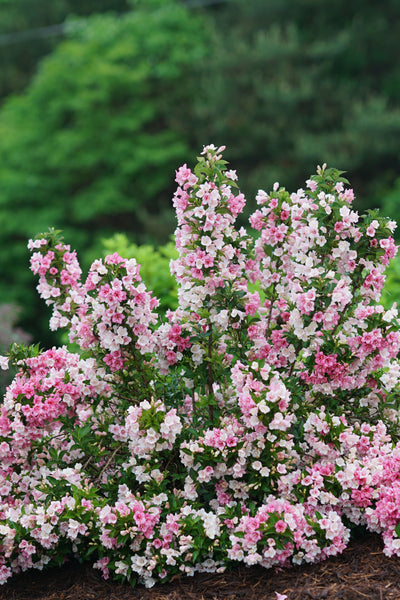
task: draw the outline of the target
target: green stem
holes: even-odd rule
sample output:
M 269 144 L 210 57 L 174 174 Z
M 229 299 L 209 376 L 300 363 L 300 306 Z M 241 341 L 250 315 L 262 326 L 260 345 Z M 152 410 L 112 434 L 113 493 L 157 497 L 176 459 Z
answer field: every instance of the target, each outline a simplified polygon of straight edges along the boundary
M 208 341 L 208 369 L 207 392 L 210 397 L 212 395 L 213 385 L 212 359 L 212 346 L 213 340 L 212 331 L 212 327 L 210 324 L 210 333 Z M 213 405 L 209 404 L 208 408 L 210 421 L 213 422 L 214 410 Z

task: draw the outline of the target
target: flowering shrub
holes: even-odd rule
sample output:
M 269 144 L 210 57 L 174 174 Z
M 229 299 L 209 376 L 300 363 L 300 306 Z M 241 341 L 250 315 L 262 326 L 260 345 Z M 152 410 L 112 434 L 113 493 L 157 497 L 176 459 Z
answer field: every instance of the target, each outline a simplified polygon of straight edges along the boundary
M 306 182 L 307 188 L 291 194 L 276 184 L 270 194 L 258 191 L 258 208 L 250 219 L 254 234 L 234 227 L 245 201 L 218 148 L 206 146 L 193 172 L 185 164 L 176 173 L 178 188 L 173 199 L 178 221 L 176 236 L 177 259 L 170 265 L 178 284 L 178 308 L 163 319 L 157 315 L 158 300 L 144 287 L 136 261 L 115 254 L 94 262 L 84 282 L 75 253 L 52 231 L 30 241 L 32 271 L 39 276 L 38 292 L 53 309 L 50 328 L 67 328 L 70 341 L 81 347 L 78 355 L 61 348 L 41 352 L 36 348 L 14 348 L 0 363 L 14 362 L 20 370 L 5 394 L 0 420 L 0 577 L 3 582 L 14 573 L 59 563 L 69 556 L 92 561 L 104 574 L 149 586 L 178 574 L 222 570 L 240 562 L 268 567 L 318 561 L 341 552 L 349 541 L 351 528 L 360 525 L 383 534 L 386 554 L 400 554 L 400 518 L 399 369 L 400 327 L 396 309 L 386 310 L 378 303 L 386 266 L 397 251 L 392 235 L 396 224 L 372 213 L 360 218 L 352 208 L 353 194 L 338 171 L 323 167 Z

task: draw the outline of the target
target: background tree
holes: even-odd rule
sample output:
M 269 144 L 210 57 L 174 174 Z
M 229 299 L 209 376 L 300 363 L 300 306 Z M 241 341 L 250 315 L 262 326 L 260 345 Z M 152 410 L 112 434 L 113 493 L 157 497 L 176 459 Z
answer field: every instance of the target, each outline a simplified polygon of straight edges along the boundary
M 0 100 L 10 94 L 23 90 L 29 82 L 36 69 L 38 61 L 44 56 L 52 51 L 66 33 L 63 23 L 69 15 L 86 15 L 108 11 L 123 12 L 129 9 L 129 5 L 126 0 L 37 0 L 33 3 L 29 0 L 0 0 Z
M 135 232 L 137 241 L 152 239 L 165 242 L 175 226 L 169 202 L 174 185 L 174 170 L 188 154 L 188 142 L 185 136 L 188 125 L 185 116 L 192 99 L 194 67 L 206 53 L 207 33 L 201 16 L 195 16 L 179 3 L 159 2 L 157 9 L 153 3 L 140 5 L 137 9 L 121 16 L 99 15 L 85 19 L 80 27 L 75 27 L 68 40 L 60 44 L 51 56 L 42 62 L 38 73 L 24 94 L 8 99 L 0 113 L 0 178 L 2 182 L 0 220 L 4 225 L 0 232 L 1 263 L 0 286 L 0 302 L 15 300 L 26 307 L 26 319 L 35 314 L 34 297 L 28 295 L 26 240 L 51 226 L 63 229 L 73 246 L 84 251 L 96 245 L 96 240 L 117 230 Z
M 212 60 L 208 62 L 201 80 L 198 113 L 201 124 L 193 132 L 198 141 L 205 139 L 227 144 L 229 157 L 242 174 L 247 174 L 242 187 L 251 196 L 260 187 L 267 187 L 277 180 L 288 187 L 303 185 L 304 175 L 323 162 L 347 170 L 357 193 L 359 209 L 381 205 L 382 192 L 390 188 L 399 170 L 400 98 L 400 69 L 397 57 L 400 25 L 397 0 L 385 0 L 378 5 L 360 0 L 354 2 L 321 0 L 300 0 L 294 3 L 289 0 L 251 0 L 244 2 L 235 0 L 220 5 L 213 13 L 214 27 Z
M 400 177 L 395 180 L 393 185 L 383 196 L 382 201 L 382 205 L 383 211 L 385 215 L 392 216 L 399 221 L 400 213 Z M 394 234 L 398 241 L 400 237 L 400 227 L 397 227 Z

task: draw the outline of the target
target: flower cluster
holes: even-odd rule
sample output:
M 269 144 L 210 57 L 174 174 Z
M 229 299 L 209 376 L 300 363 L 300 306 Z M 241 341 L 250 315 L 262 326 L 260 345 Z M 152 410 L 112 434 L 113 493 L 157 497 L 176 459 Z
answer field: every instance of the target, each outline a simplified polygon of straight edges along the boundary
M 176 172 L 177 190 L 172 200 L 177 214 L 176 245 L 179 257 L 170 265 L 178 285 L 179 308 L 163 317 L 157 314 L 158 300 L 144 287 L 137 262 L 114 255 L 93 262 L 85 282 L 75 255 L 54 230 L 29 242 L 32 270 L 39 278 L 38 292 L 53 309 L 50 328 L 66 328 L 78 354 L 64 347 L 41 352 L 36 348 L 13 348 L 0 362 L 2 369 L 13 363 L 19 371 L 5 394 L 0 416 L 0 582 L 6 581 L 13 573 L 59 563 L 70 555 L 90 561 L 106 576 L 151 586 L 180 574 L 191 575 L 197 571 L 221 572 L 237 562 L 268 567 L 319 561 L 343 551 L 355 525 L 382 533 L 386 553 L 400 555 L 400 405 L 400 323 L 396 308 L 385 310 L 379 303 L 385 267 L 397 251 L 392 235 L 396 224 L 372 212 L 362 217 L 352 208 L 353 193 L 339 171 L 322 166 L 306 183 L 306 188 L 291 194 L 276 183 L 271 193 L 257 192 L 257 209 L 250 218 L 253 234 L 235 226 L 246 200 L 237 188 L 235 171 L 227 171 L 221 148 L 206 146 L 193 172 L 186 164 Z

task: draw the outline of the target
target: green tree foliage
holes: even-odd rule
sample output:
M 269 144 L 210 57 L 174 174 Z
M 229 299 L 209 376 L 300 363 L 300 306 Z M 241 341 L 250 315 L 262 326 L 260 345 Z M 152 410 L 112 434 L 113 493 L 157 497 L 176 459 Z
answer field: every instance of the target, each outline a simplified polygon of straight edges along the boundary
M 393 187 L 387 191 L 382 196 L 382 205 L 383 211 L 387 216 L 392 217 L 399 220 L 400 212 L 400 176 L 394 183 Z M 395 236 L 398 241 L 400 237 L 400 228 L 398 227 L 395 231 Z M 399 159 L 400 157 L 400 150 L 399 152 Z
M 398 42 L 400 35 L 399 0 L 384 0 L 379 3 L 320 0 L 250 0 L 246 2 L 234 0 L 221 5 L 214 12 L 215 24 L 212 59 L 208 61 L 202 78 L 199 99 L 199 117 L 202 125 L 196 129 L 199 138 L 227 145 L 230 160 L 238 168 L 244 189 L 251 197 L 259 187 L 267 187 L 277 179 L 288 187 L 302 185 L 303 172 L 308 172 L 324 162 L 339 168 L 347 168 L 358 196 L 366 199 L 361 209 L 380 204 L 381 190 L 391 186 L 398 170 L 400 123 L 400 68 L 398 60 Z M 247 173 L 247 179 L 243 185 L 243 173 Z
M 52 55 L 44 60 L 36 77 L 23 95 L 9 99 L 0 113 L 0 218 L 2 225 L 0 232 L 0 302 L 16 301 L 30 309 L 30 319 L 35 313 L 33 283 L 31 296 L 26 292 L 33 279 L 25 274 L 28 258 L 26 243 L 29 237 L 52 226 L 63 230 L 73 246 L 82 253 L 103 237 L 118 231 L 135 232 L 138 241 L 153 239 L 166 242 L 175 225 L 169 206 L 174 183 L 174 170 L 189 152 L 184 130 L 187 126 L 185 116 L 193 88 L 194 68 L 206 51 L 207 34 L 202 18 L 194 15 L 178 3 L 160 1 L 156 4 L 141 3 L 135 10 L 122 16 L 98 15 L 84 20 L 67 41 L 60 44 Z
M 386 278 L 385 285 L 382 292 L 381 302 L 385 308 L 390 309 L 395 302 L 400 309 L 400 254 L 398 254 L 391 262 L 386 271 Z
M 33 2 L 29 0 L 0 0 L 0 99 L 11 93 L 24 89 L 35 71 L 38 61 L 45 55 L 52 51 L 59 41 L 63 39 L 64 31 L 61 25 L 70 14 L 79 15 L 86 15 L 109 11 L 122 12 L 128 10 L 129 6 L 126 0 L 37 0 Z

